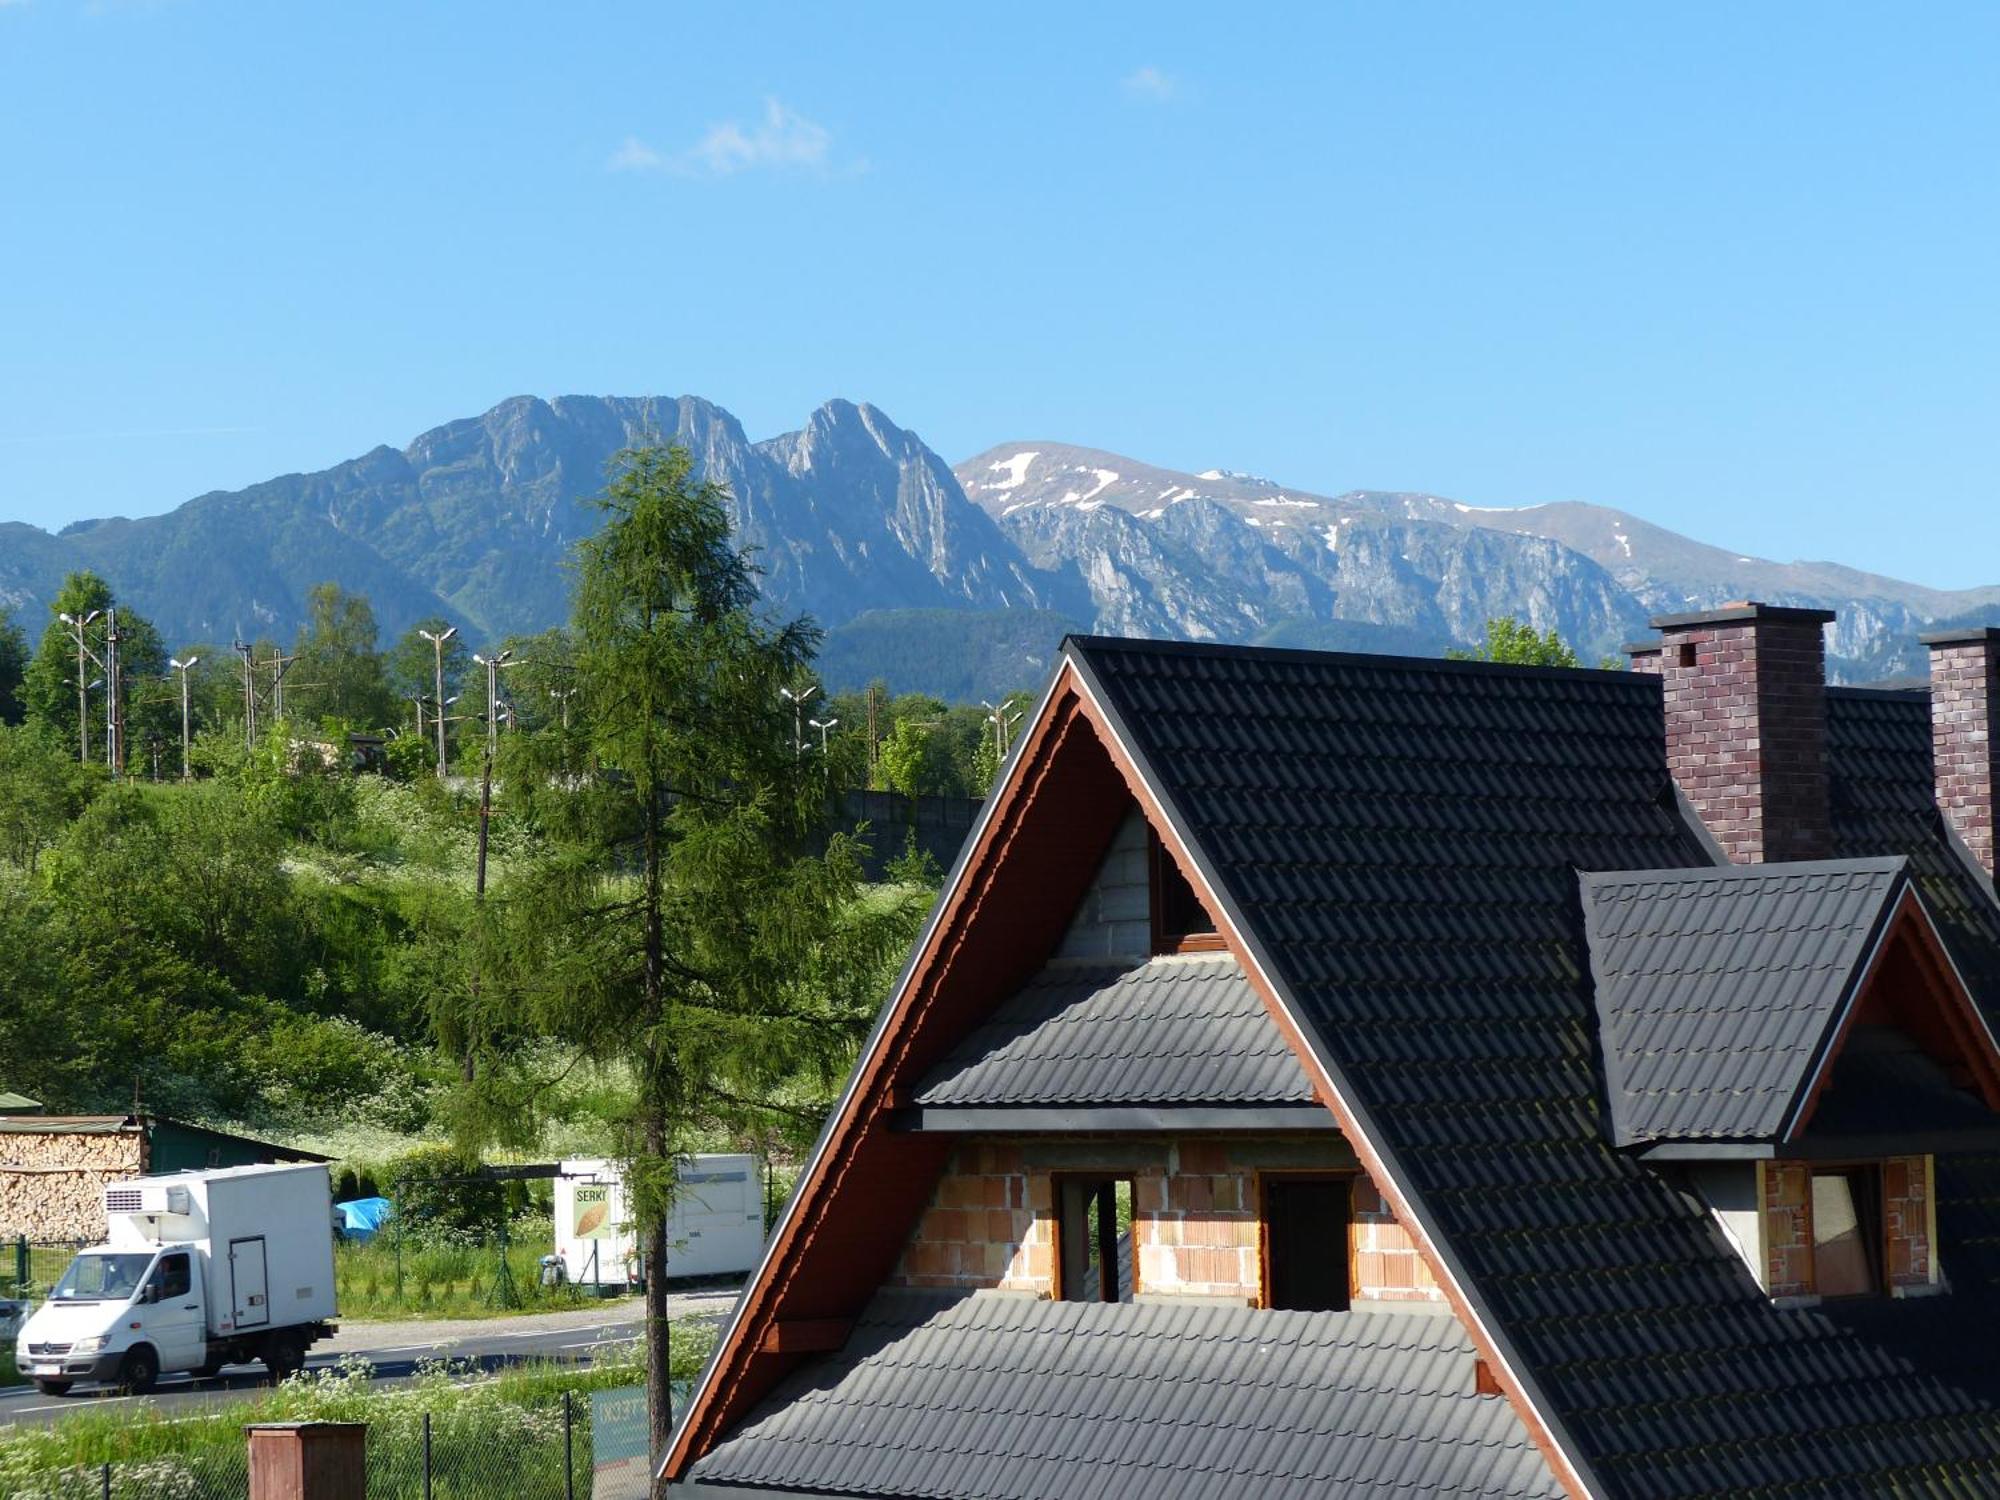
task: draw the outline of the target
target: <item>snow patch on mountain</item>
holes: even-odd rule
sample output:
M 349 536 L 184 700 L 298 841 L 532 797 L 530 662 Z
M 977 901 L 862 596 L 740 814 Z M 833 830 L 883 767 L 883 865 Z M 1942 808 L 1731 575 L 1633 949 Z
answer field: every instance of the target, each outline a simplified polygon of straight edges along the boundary
M 1004 491 L 1019 488 L 1025 481 L 1028 469 L 1039 455 L 1038 450 L 1028 450 L 1016 454 L 1009 459 L 994 462 L 989 465 L 989 471 L 1005 473 L 1007 477 L 1001 480 L 989 482 L 979 487 L 988 490 Z

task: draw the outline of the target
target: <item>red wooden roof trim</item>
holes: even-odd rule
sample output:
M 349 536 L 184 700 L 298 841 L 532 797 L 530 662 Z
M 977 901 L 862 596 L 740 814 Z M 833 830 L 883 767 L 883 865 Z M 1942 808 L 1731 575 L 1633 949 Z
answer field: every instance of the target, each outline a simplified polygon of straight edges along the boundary
M 1925 996 L 1935 1005 L 1961 1061 L 1967 1066 L 1987 1107 L 2000 1113 L 2000 1049 L 1915 886 L 1905 882 L 1887 920 L 1844 1004 L 1832 1034 L 1822 1052 L 1804 1096 L 1795 1107 L 1792 1123 L 1779 1139 L 1792 1143 L 1806 1130 L 1832 1077 L 1833 1066 L 1858 1018 L 1874 996 L 1887 957 L 1906 954 L 1929 981 Z
M 1085 709 L 1152 827 L 1176 861 L 1311 1080 L 1316 1094 L 1336 1117 L 1343 1133 L 1399 1223 L 1413 1235 L 1418 1249 L 1449 1304 L 1559 1482 L 1575 1500 L 1592 1500 L 1596 1494 L 1556 1431 L 1555 1419 L 1545 1416 L 1526 1379 L 1472 1305 L 1452 1265 L 1442 1253 L 1430 1226 L 1415 1211 L 1411 1198 L 1344 1095 L 1329 1065 L 1319 1054 L 1192 854 L 1178 824 L 1139 766 L 1137 757 L 1115 728 L 1116 721 L 1093 692 L 1087 675 L 1079 675 Z
M 988 806 L 928 928 L 864 1051 L 847 1091 L 833 1115 L 753 1277 L 689 1400 L 688 1410 L 659 1469 L 668 1480 L 676 1479 L 732 1420 L 751 1354 L 758 1350 L 833 1195 L 845 1178 L 855 1146 L 870 1127 L 880 1128 L 890 1103 L 883 1079 L 897 1061 L 890 1043 L 901 1038 L 926 1012 L 974 914 L 980 909 L 989 873 L 1018 834 L 1022 815 L 1047 776 L 1056 751 L 1077 731 L 1092 732 L 1075 712 L 1079 699 L 1074 666 L 1063 663 Z

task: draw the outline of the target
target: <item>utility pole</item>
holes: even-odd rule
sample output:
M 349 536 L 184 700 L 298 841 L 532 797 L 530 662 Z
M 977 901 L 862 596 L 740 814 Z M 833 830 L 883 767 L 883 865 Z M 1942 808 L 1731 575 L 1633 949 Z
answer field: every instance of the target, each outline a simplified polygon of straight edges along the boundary
M 271 703 L 273 720 L 281 722 L 285 719 L 283 681 L 290 667 L 297 660 L 297 656 L 284 656 L 274 646 L 273 655 L 264 663 L 272 672 Z
M 448 627 L 441 633 L 433 633 L 420 627 L 418 633 L 433 644 L 435 661 L 434 702 L 438 705 L 436 730 L 437 738 L 437 775 L 441 781 L 446 777 L 445 698 L 443 687 L 442 654 L 445 643 L 456 635 L 456 627 Z
M 869 785 L 873 786 L 878 754 L 878 710 L 875 684 L 871 681 L 866 692 L 867 720 L 867 769 Z
M 125 759 L 123 741 L 122 686 L 118 646 L 120 642 L 115 605 L 106 609 L 105 680 L 107 692 L 106 717 L 106 744 L 107 764 L 114 781 L 122 774 Z
M 487 676 L 486 747 L 483 763 L 476 868 L 475 899 L 482 902 L 485 891 L 493 762 L 497 747 L 497 719 L 495 711 L 499 670 L 512 664 L 510 650 L 503 650 L 491 657 L 474 654 L 474 662 L 485 667 Z
M 233 649 L 242 658 L 245 719 L 245 751 L 254 750 L 256 728 L 253 647 L 238 640 L 233 645 Z
M 96 661 L 95 655 L 87 649 L 85 629 L 100 616 L 101 611 L 94 610 L 80 618 L 66 613 L 59 613 L 59 619 L 71 628 L 77 647 L 77 678 L 79 721 L 79 764 L 87 764 L 89 760 L 88 715 L 88 695 L 90 680 L 87 664 Z
M 186 660 L 170 659 L 170 667 L 180 673 L 182 733 L 182 780 L 191 779 L 191 759 L 190 754 L 191 736 L 190 689 L 189 673 L 199 660 L 199 656 L 191 656 Z

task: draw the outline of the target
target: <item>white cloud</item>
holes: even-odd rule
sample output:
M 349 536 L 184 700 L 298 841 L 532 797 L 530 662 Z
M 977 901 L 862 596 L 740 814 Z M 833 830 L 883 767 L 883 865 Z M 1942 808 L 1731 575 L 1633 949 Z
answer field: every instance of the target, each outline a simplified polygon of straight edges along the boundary
M 800 171 L 823 176 L 833 170 L 831 134 L 826 128 L 793 111 L 775 98 L 768 98 L 761 119 L 747 125 L 735 120 L 712 125 L 691 147 L 676 153 L 663 153 L 630 135 L 606 162 L 608 171 L 665 171 L 676 175 L 719 178 L 754 170 Z M 841 169 L 849 172 L 865 170 L 865 163 L 857 161 Z
M 1140 67 L 1121 81 L 1121 89 L 1130 98 L 1156 103 L 1167 102 L 1177 97 L 1179 92 L 1179 80 L 1154 65 L 1148 64 Z
M 665 158 L 634 136 L 627 136 L 618 149 L 606 160 L 606 171 L 646 171 L 659 169 L 666 165 Z

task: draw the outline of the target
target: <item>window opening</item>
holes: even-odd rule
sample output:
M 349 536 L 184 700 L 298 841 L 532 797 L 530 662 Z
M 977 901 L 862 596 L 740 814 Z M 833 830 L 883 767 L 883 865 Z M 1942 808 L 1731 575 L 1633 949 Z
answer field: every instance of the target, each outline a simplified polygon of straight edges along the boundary
M 1056 1180 L 1058 1205 L 1057 1248 L 1060 1259 L 1060 1298 L 1069 1301 L 1131 1302 L 1135 1280 L 1131 1230 L 1133 1211 L 1133 1180 L 1127 1176 L 1062 1176 Z
M 1821 1297 L 1868 1296 L 1881 1290 L 1880 1246 L 1881 1242 L 1879 1175 L 1874 1167 L 1850 1167 L 1812 1172 L 1811 1203 L 1814 1250 L 1814 1288 Z
M 1278 1310 L 1341 1311 L 1350 1307 L 1351 1289 L 1349 1253 L 1352 1200 L 1352 1178 L 1275 1175 L 1263 1178 L 1265 1266 L 1265 1306 Z
M 1151 908 L 1155 953 L 1221 951 L 1226 947 L 1215 925 L 1173 857 L 1155 833 L 1149 833 Z

